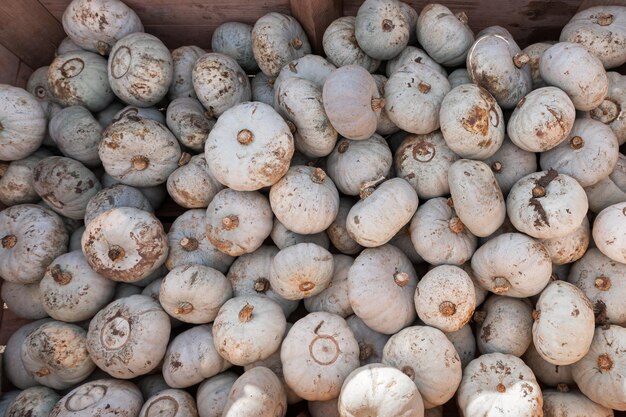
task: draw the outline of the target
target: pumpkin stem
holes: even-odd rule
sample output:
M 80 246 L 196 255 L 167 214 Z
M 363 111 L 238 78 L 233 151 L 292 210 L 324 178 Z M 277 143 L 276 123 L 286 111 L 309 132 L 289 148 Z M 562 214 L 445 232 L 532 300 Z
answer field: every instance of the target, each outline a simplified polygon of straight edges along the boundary
M 409 366 L 403 366 L 401 370 L 403 373 L 413 380 L 415 377 L 415 372 L 413 368 Z
M 557 387 L 557 391 L 564 393 L 569 392 L 570 390 L 568 385 L 564 383 L 558 383 L 556 389 Z
M 598 368 L 602 371 L 609 371 L 613 368 L 614 364 L 612 360 L 609 356 L 609 355 L 605 353 L 600 355 L 599 354 L 597 361 Z
M 292 72 L 297 74 L 298 73 L 297 68 L 298 62 L 290 62 L 288 65 L 289 70 Z
M 269 290 L 270 286 L 270 283 L 268 279 L 264 278 L 258 278 L 254 283 L 254 290 L 258 293 L 265 293 Z
M 291 41 L 291 45 L 294 49 L 298 50 L 302 47 L 303 43 L 301 39 L 298 37 L 294 37 Z
M 318 167 L 313 170 L 313 172 L 310 177 L 313 182 L 317 184 L 322 184 L 326 178 L 326 174 L 323 169 L 322 169 Z
M 553 282 L 553 281 L 557 281 L 559 280 L 559 276 L 555 273 L 553 272 L 550 277 L 550 281 Z
M 237 140 L 240 144 L 245 145 L 246 145 L 250 144 L 253 140 L 254 139 L 254 135 L 251 131 L 247 129 L 242 129 L 244 130 L 239 131 L 237 135 Z
M 523 52 L 518 52 L 513 58 L 513 62 L 515 66 L 519 69 L 521 68 L 530 61 L 530 59 L 529 55 Z
M 178 161 L 178 166 L 182 166 L 186 165 L 190 162 L 192 155 L 186 152 L 183 152 L 180 157 Z
M 512 287 L 510 283 L 506 278 L 502 277 L 496 277 L 493 281 L 494 286 L 493 287 L 493 292 L 500 295 L 505 293 L 509 291 Z
M 395 26 L 392 21 L 388 19 L 384 19 L 382 22 L 382 28 L 384 32 L 391 32 L 394 28 Z
M 286 120 L 286 123 L 289 128 L 290 131 L 292 135 L 296 133 L 297 129 L 296 125 L 291 121 L 290 120 Z
M 252 317 L 253 309 L 254 311 L 254 306 L 250 304 L 246 303 L 246 305 L 240 310 L 239 314 L 239 318 L 240 322 L 245 323 L 250 321 Z
M 69 283 L 72 279 L 72 277 L 71 273 L 62 270 L 60 266 L 61 265 L 55 264 L 50 268 L 50 272 L 52 277 L 57 284 L 61 285 L 65 285 Z
M 464 24 L 467 24 L 468 22 L 468 18 L 467 14 L 463 11 L 456 13 L 455 16 L 458 20 Z
M 174 310 L 175 315 L 176 314 L 183 315 L 188 314 L 194 310 L 193 306 L 190 302 L 182 301 L 184 302 L 179 302 L 177 306 Z
M 473 317 L 474 322 L 475 322 L 480 325 L 481 324 L 483 323 L 487 316 L 487 312 L 485 311 L 480 310 L 474 312 Z
M 375 190 L 377 186 L 384 182 L 386 178 L 382 175 L 380 178 L 370 181 L 365 182 L 361 185 L 360 192 L 360 199 L 364 199 L 370 196 Z
M 34 374 L 38 377 L 44 377 L 50 374 L 50 370 L 48 368 L 44 367 L 42 368 L 41 368 L 37 371 Z
M 446 317 L 450 317 L 456 313 L 456 305 L 453 303 L 449 301 L 443 301 L 439 306 L 439 310 L 442 315 Z
M 193 251 L 198 249 L 199 244 L 198 240 L 192 237 L 185 237 L 180 240 L 180 245 L 184 250 L 188 252 Z
M 601 26 L 607 26 L 611 24 L 614 20 L 614 16 L 611 14 L 606 13 L 602 13 L 597 16 L 597 23 Z
M 342 140 L 338 147 L 338 152 L 341 154 L 345 153 L 348 149 L 350 145 L 350 144 L 349 140 Z
M 44 98 L 46 95 L 46 91 L 44 87 L 40 86 L 38 87 L 37 87 L 35 91 L 35 95 L 39 98 Z
M 1 243 L 3 248 L 5 249 L 9 249 L 13 248 L 16 245 L 17 241 L 17 237 L 14 235 L 7 235 L 2 238 Z
M 456 234 L 462 233 L 465 229 L 464 225 L 458 216 L 455 216 L 450 219 L 449 223 L 449 227 L 452 232 Z
M 446 204 L 449 206 L 447 207 L 454 208 L 454 203 L 452 198 L 450 196 L 449 198 L 447 198 Z
M 405 272 L 395 272 L 393 276 L 394 280 L 394 281 L 398 286 L 403 287 L 407 285 L 409 283 L 410 279 L 409 274 Z
M 136 155 L 131 158 L 131 162 L 133 169 L 134 169 L 138 171 L 142 171 L 146 169 L 149 165 L 150 160 L 146 157 L 141 155 Z
M 373 349 L 372 346 L 363 342 L 359 342 L 359 357 L 360 361 L 364 361 L 371 357 L 373 353 Z
M 309 292 L 314 289 L 316 285 L 312 282 L 308 281 L 306 282 L 304 282 L 299 285 L 299 290 L 304 293 Z
M 371 107 L 374 112 L 375 112 L 385 107 L 385 102 L 384 98 L 380 97 L 373 97 L 371 101 Z
M 109 249 L 108 254 L 109 258 L 113 261 L 117 261 L 125 256 L 125 252 L 123 248 L 117 245 L 114 245 Z
M 230 215 L 225 217 L 222 219 L 222 225 L 225 230 L 232 230 L 238 227 L 239 223 L 239 221 L 238 216 L 234 215 Z
M 544 187 L 540 185 L 536 185 L 532 190 L 533 199 L 534 198 L 540 198 L 545 196 L 546 192 Z
M 495 161 L 491 166 L 493 172 L 498 173 L 500 173 L 502 170 L 503 166 L 501 162 L 499 161 Z
M 500 393 L 504 393 L 506 391 L 506 387 L 501 383 L 500 382 L 497 386 L 497 391 Z
M 606 98 L 598 107 L 590 111 L 590 116 L 594 119 L 606 124 L 613 122 L 621 113 L 621 106 L 610 98 Z
M 584 145 L 584 141 L 582 137 L 578 136 L 575 136 L 571 138 L 570 143 L 571 147 L 576 150 L 581 149 Z
M 420 82 L 418 85 L 418 89 L 421 93 L 425 94 L 431 91 L 431 85 L 427 83 L 423 82 Z
M 609 277 L 603 276 L 599 276 L 595 279 L 594 284 L 596 288 L 602 291 L 607 291 L 611 288 L 612 284 L 612 283 Z
M 533 310 L 531 315 L 533 320 L 536 321 L 540 318 L 540 311 L 536 310 Z

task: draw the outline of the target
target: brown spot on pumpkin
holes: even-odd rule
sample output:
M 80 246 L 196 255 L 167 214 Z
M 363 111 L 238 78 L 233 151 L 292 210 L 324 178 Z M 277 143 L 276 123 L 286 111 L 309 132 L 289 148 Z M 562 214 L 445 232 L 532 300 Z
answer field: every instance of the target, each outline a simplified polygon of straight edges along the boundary
M 461 121 L 463 128 L 467 131 L 474 134 L 479 134 L 485 136 L 488 134 L 490 117 L 489 116 L 489 112 L 482 107 L 477 105 L 476 105 L 471 108 L 467 114 L 467 117 L 464 117 Z
M 572 317 L 578 317 L 578 316 L 580 313 L 579 309 L 574 309 L 571 314 Z
M 418 85 L 418 89 L 421 93 L 426 94 L 430 92 L 431 90 L 431 85 L 427 83 L 423 82 L 420 82 Z
M 606 304 L 602 300 L 598 300 L 594 303 L 593 308 L 596 323 L 599 325 L 604 325 L 609 323 L 607 312 Z
M 17 237 L 14 235 L 7 235 L 2 238 L 1 242 L 2 248 L 6 249 L 10 249 L 14 247 L 16 245 L 17 241 Z

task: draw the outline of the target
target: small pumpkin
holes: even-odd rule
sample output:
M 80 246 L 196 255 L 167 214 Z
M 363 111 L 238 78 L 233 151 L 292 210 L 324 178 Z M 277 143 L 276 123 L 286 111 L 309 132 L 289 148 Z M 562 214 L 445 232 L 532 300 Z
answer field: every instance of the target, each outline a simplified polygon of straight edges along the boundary
M 9 161 L 19 160 L 27 157 L 39 148 L 45 136 L 47 120 L 43 109 L 35 97 L 21 88 L 0 84 L 0 143 L 1 147 L 0 154 L 0 160 Z
M 408 43 L 410 35 L 410 25 L 408 17 L 399 1 L 393 0 L 367 0 L 358 8 L 355 24 L 355 36 L 358 43 L 365 53 L 373 58 L 381 60 L 387 60 L 393 58 L 404 49 Z
M 533 89 L 537 89 L 546 86 L 546 84 L 541 77 L 540 71 L 539 69 L 540 59 L 544 52 L 556 42 L 539 42 L 530 45 L 523 49 L 523 53 L 529 56 L 529 65 L 531 69 L 532 80 L 533 84 Z
M 84 49 L 79 46 L 68 36 L 69 37 L 66 37 L 62 40 L 57 48 L 56 53 L 57 56 L 69 52 L 79 51 Z
M 616 3 L 616 6 L 602 6 L 590 7 L 576 13 L 562 29 L 559 40 L 563 42 L 574 42 L 583 46 L 591 53 L 598 58 L 606 69 L 615 68 L 626 63 L 626 58 L 623 53 L 623 48 L 626 44 L 626 11 Z
M 484 245 L 477 249 L 471 261 L 471 266 L 479 283 L 483 288 L 500 295 L 505 295 L 509 297 L 524 298 L 540 293 L 549 282 L 552 271 L 552 265 L 550 255 L 542 244 L 521 233 L 504 233 L 489 240 Z
M 76 325 L 55 321 L 51 321 L 41 325 L 27 336 L 21 349 L 21 357 L 23 365 L 27 372 L 31 373 L 36 381 L 41 384 L 56 389 L 65 389 L 85 379 L 95 368 L 86 347 L 86 331 Z
M 348 375 L 359 366 L 359 346 L 345 320 L 337 315 L 325 312 L 314 312 L 297 321 L 286 336 L 283 342 L 280 353 L 285 381 L 294 392 L 305 400 L 316 401 L 328 400 L 339 396 L 342 384 Z M 302 345 L 307 346 L 304 351 Z
M 0 177 L 0 201 L 7 206 L 29 203 L 36 203 L 40 198 L 34 189 L 33 183 L 32 172 L 37 163 L 46 157 L 51 156 L 49 152 L 44 149 L 40 149 L 26 158 L 11 162 L 5 172 Z
M 258 72 L 251 80 L 252 101 L 261 102 L 267 104 L 272 107 L 274 107 L 274 99 L 275 95 L 274 86 L 274 78 L 270 78 L 262 72 Z
M 554 387 L 562 384 L 573 385 L 574 381 L 572 375 L 572 365 L 555 365 L 545 360 L 537 351 L 532 342 L 522 357 L 525 363 L 531 368 L 537 379 L 539 381 L 549 386 Z
M 233 262 L 234 258 L 219 251 L 216 247 L 211 244 L 206 235 L 205 228 L 206 217 L 205 210 L 195 209 L 189 210 L 180 215 L 172 224 L 167 235 L 168 245 L 170 249 L 165 262 L 165 266 L 171 270 L 178 266 L 187 265 L 204 265 L 215 269 L 225 274 Z
M 399 69 L 408 64 L 413 62 L 416 63 L 420 63 L 428 66 L 434 69 L 442 75 L 447 77 L 448 75 L 443 67 L 434 60 L 423 50 L 414 46 L 408 46 L 402 50 L 402 52 L 392 59 L 387 61 L 386 70 L 385 72 L 388 78 Z
M 190 97 L 181 97 L 172 101 L 167 108 L 167 125 L 170 130 L 177 138 L 182 145 L 196 152 L 202 152 L 208 134 L 215 124 L 216 120 L 208 116 L 201 104 L 198 100 Z
M 229 362 L 235 365 L 243 366 L 259 360 L 265 359 L 275 352 L 280 347 L 286 326 L 286 320 L 282 309 L 277 303 L 266 297 L 254 296 L 238 296 L 230 299 L 221 307 L 213 324 L 213 334 L 215 347 L 220 355 Z
M 280 13 L 272 12 L 263 16 L 256 21 L 252 31 L 252 49 L 256 62 L 263 73 L 270 77 L 276 77 L 284 65 L 295 59 L 311 53 L 311 46 L 306 34 L 298 21 L 294 18 Z
M 417 23 L 417 34 L 418 40 L 428 54 L 437 62 L 445 66 L 454 67 L 464 63 L 469 49 L 472 45 L 474 41 L 474 35 L 468 24 L 468 16 L 463 12 L 453 14 L 445 5 L 430 3 L 423 8 Z
M 391 337 L 385 346 L 383 353 L 382 363 L 399 369 L 415 383 L 423 399 L 425 408 L 433 408 L 446 402 L 452 398 L 461 380 L 462 372 L 460 359 L 453 345 L 440 330 L 427 326 L 413 326 L 404 329 Z
M 85 107 L 77 106 L 71 106 L 63 109 L 54 115 L 50 121 L 49 129 L 49 133 L 56 145 L 64 155 L 72 158 L 88 166 L 96 166 L 100 164 L 100 160 L 98 156 L 98 147 L 103 129 L 98 122 Z
M 55 101 L 64 106 L 83 106 L 94 112 L 98 112 L 104 109 L 114 100 L 115 96 L 108 79 L 107 60 L 95 53 L 84 51 L 76 51 L 57 56 L 51 63 L 48 70 L 48 84 Z
M 476 352 L 476 340 L 471 325 L 468 323 L 460 329 L 454 332 L 446 332 L 445 335 L 455 348 L 460 358 L 462 368 L 464 368 L 475 358 Z
M 21 392 L 12 402 L 5 412 L 5 417 L 20 417 L 24 416 L 35 417 L 48 417 L 51 411 L 61 397 L 54 391 L 47 387 L 39 386 L 41 387 L 31 387 Z
M 163 361 L 162 372 L 167 385 L 174 388 L 186 388 L 218 374 L 233 366 L 219 355 L 214 344 L 214 332 L 211 325 L 199 325 L 191 328 L 177 335 L 169 345 Z
M 127 185 L 146 187 L 158 185 L 164 183 L 169 175 L 178 167 L 181 156 L 181 150 L 175 136 L 162 124 L 150 119 L 139 117 L 129 112 L 120 120 L 114 123 L 104 130 L 98 152 L 104 168 L 109 175 Z
M 102 127 L 103 129 L 109 126 L 113 121 L 118 113 L 125 108 L 124 104 L 118 101 L 113 101 L 106 107 L 102 110 L 95 114 L 96 118 Z
M 483 354 L 497 352 L 521 357 L 531 344 L 533 339 L 532 334 L 533 321 L 531 304 L 524 299 L 495 295 L 491 295 L 474 315 L 474 320 L 477 324 L 476 329 L 476 342 L 479 352 Z
M 414 299 L 418 317 L 426 324 L 446 332 L 453 332 L 459 330 L 468 323 L 474 313 L 476 297 L 472 280 L 464 270 L 456 266 L 450 265 L 441 265 L 435 267 L 423 276 L 417 286 Z
M 25 389 L 40 385 L 35 379 L 34 375 L 26 370 L 21 359 L 21 350 L 27 337 L 41 325 L 53 321 L 47 318 L 35 321 L 25 324 L 18 328 L 9 338 L 6 345 L 2 360 L 2 368 L 3 374 L 16 388 Z M 3 398 L 8 394 L 3 393 Z
M 88 224 L 100 214 L 113 208 L 120 207 L 132 207 L 149 212 L 153 212 L 152 207 L 146 197 L 136 188 L 120 184 L 116 184 L 112 186 L 101 190 L 92 197 L 87 204 L 84 222 Z
M 383 108 L 380 113 L 378 117 L 377 127 L 376 132 L 381 135 L 388 135 L 396 132 L 400 130 L 391 120 L 388 115 L 386 110 Z M 380 95 L 384 97 L 385 91 L 385 86 L 388 80 L 384 75 L 378 74 L 372 74 L 375 81 Z
M 227 417 L 249 416 L 252 417 L 284 417 L 286 413 L 287 409 L 286 395 L 282 384 L 276 375 L 272 371 L 267 368 L 260 366 L 251 369 L 242 374 L 232 386 L 226 402 L 222 416 Z
M 6 281 L 24 284 L 31 284 L 39 282 L 43 277 L 48 266 L 55 258 L 66 252 L 69 238 L 68 233 L 60 217 L 52 211 L 36 205 L 26 204 L 10 207 L 0 212 L 0 275 Z
M 410 378 L 394 367 L 381 364 L 373 363 L 356 369 L 346 378 L 338 400 L 339 415 L 354 417 L 372 413 L 379 417 L 392 417 L 396 416 L 417 417 L 424 417 L 424 404 L 419 391 Z
M 607 72 L 607 76 L 609 85 L 609 89 L 607 95 L 604 100 L 599 106 L 585 114 L 585 117 L 590 117 L 610 126 L 617 138 L 620 145 L 623 145 L 626 141 L 626 114 L 620 110 L 626 107 L 626 77 L 616 72 Z
M 626 252 L 624 249 L 626 246 L 626 202 L 612 205 L 606 208 L 600 212 L 594 221 L 592 233 L 594 241 L 599 250 L 605 255 L 611 259 L 622 264 L 626 264 Z
M 348 283 L 347 279 L 349 270 L 355 259 L 345 255 L 333 255 L 333 274 L 329 285 L 320 293 L 304 299 L 304 306 L 308 312 L 324 311 L 330 313 L 338 315 L 345 318 L 353 313 L 348 296 Z
M 362 366 L 373 363 L 382 363 L 382 356 L 384 347 L 390 336 L 373 330 L 366 326 L 364 322 L 356 315 L 352 315 L 345 320 L 353 333 L 359 345 L 359 355 L 360 365 Z
M 117 41 L 111 50 L 108 65 L 108 78 L 111 88 L 117 97 L 128 104 L 140 107 L 148 107 L 154 105 L 166 96 L 173 78 L 173 62 L 172 57 L 168 49 L 157 37 L 146 33 L 136 32 L 125 36 Z
M 359 140 L 366 139 L 372 136 L 376 130 L 380 112 L 386 102 L 380 95 L 374 79 L 369 72 L 360 66 L 352 64 L 338 68 L 331 73 L 324 84 L 322 97 L 326 114 L 335 130 L 342 136 L 349 139 Z
M 448 172 L 448 181 L 454 208 L 459 218 L 472 234 L 479 237 L 485 237 L 490 235 L 502 225 L 506 214 L 506 207 L 502 193 L 491 169 L 483 162 L 466 159 L 461 159 L 451 165 Z
M 546 50 L 541 57 L 539 69 L 541 77 L 547 85 L 555 86 L 567 93 L 577 110 L 584 111 L 589 111 L 597 107 L 602 103 L 608 92 L 608 78 L 600 60 L 589 52 L 583 45 L 567 42 L 559 42 Z
M 617 162 L 613 171 L 609 176 L 601 180 L 592 186 L 588 187 L 584 189 L 588 199 L 589 208 L 592 212 L 597 213 L 614 204 L 626 201 L 626 156 L 620 153 Z
M 304 79 L 312 83 L 321 90 L 327 78 L 337 68 L 324 58 L 317 55 L 308 54 L 290 62 L 283 67 L 278 75 L 274 80 L 275 106 L 278 101 L 278 91 L 282 83 L 291 78 L 297 78 Z
M 151 213 L 131 207 L 117 207 L 100 214 L 86 226 L 86 230 L 82 237 L 82 249 L 92 269 L 102 275 L 114 281 L 129 282 L 136 282 L 148 276 L 164 263 L 168 254 L 168 241 L 161 222 Z
M 539 239 L 550 255 L 553 265 L 562 265 L 571 263 L 581 258 L 586 252 L 590 242 L 590 237 L 591 233 L 589 221 L 586 216 L 580 226 L 571 233 L 562 237 L 549 239 Z
M 239 22 L 225 22 L 218 26 L 214 31 L 211 40 L 211 47 L 212 51 L 232 57 L 247 72 L 255 72 L 259 69 L 254 56 L 252 48 L 252 26 Z
M 206 53 L 201 47 L 190 45 L 192 46 L 182 46 L 171 51 L 173 66 L 172 82 L 169 88 L 168 94 L 168 98 L 173 101 L 178 98 L 197 98 L 193 85 L 192 71 L 197 60 Z
M 2 281 L 1 295 L 2 299 L 7 308 L 17 316 L 21 318 L 32 320 L 40 319 L 48 316 L 48 315 L 42 304 L 41 295 L 38 283 L 28 284 L 23 284 L 7 281 Z
M 162 374 L 152 374 L 140 378 L 137 382 L 137 386 L 141 391 L 144 398 L 148 398 L 166 389 L 170 389 L 165 382 Z
M 158 302 L 146 295 L 134 295 L 114 301 L 98 312 L 90 322 L 86 344 L 91 358 L 99 368 L 118 379 L 129 379 L 146 374 L 158 367 L 165 354 L 171 327 L 169 318 Z
M 132 383 L 128 381 L 122 381 L 115 379 L 100 379 L 87 382 L 75 388 L 68 393 L 56 404 L 49 417 L 86 417 L 94 415 L 101 417 L 114 417 L 127 415 L 132 416 L 138 415 L 143 402 L 141 391 Z
M 280 249 L 281 249 L 301 243 L 313 243 L 326 249 L 330 248 L 330 242 L 326 233 L 322 232 L 314 234 L 298 234 L 286 228 L 279 220 L 275 218 L 270 236 L 275 245 Z
M 338 213 L 335 219 L 326 230 L 328 236 L 334 247 L 344 254 L 353 255 L 361 251 L 362 246 L 355 241 L 349 234 L 346 227 L 348 214 L 355 202 L 353 200 L 346 197 L 340 197 Z
M 483 162 L 489 165 L 503 194 L 507 195 L 515 183 L 525 176 L 537 171 L 537 159 L 534 152 L 527 151 L 520 148 L 514 144 L 506 137 L 498 151 L 488 158 L 484 159 Z
M 330 23 L 324 33 L 322 41 L 323 50 L 329 61 L 338 67 L 349 65 L 359 65 L 371 73 L 377 70 L 380 65 L 380 60 L 370 57 L 359 45 L 356 39 L 355 32 L 355 27 L 356 17 L 352 16 L 342 16 Z
M 413 299 L 417 282 L 417 277 L 414 267 L 406 255 L 394 246 L 388 244 L 375 248 L 364 249 L 355 260 L 348 273 L 348 294 L 353 311 L 369 328 L 380 333 L 391 334 L 395 333 L 412 323 L 417 316 Z M 385 294 L 395 301 L 391 304 L 380 303 L 380 294 Z
M 448 80 L 450 84 L 451 90 L 461 85 L 466 84 L 471 84 L 472 82 L 470 78 L 469 73 L 465 68 L 460 68 L 451 72 L 448 76 Z
M 213 176 L 208 167 L 204 153 L 198 155 L 194 155 L 189 162 L 173 171 L 167 178 L 167 191 L 174 201 L 179 205 L 186 208 L 206 208 L 218 192 L 225 187 Z
M 542 239 L 560 237 L 567 235 L 578 228 L 586 214 L 588 207 L 587 197 L 583 189 L 575 179 L 551 169 L 550 170 L 533 173 L 521 178 L 512 188 L 508 195 L 506 204 L 508 217 L 516 229 L 533 237 Z
M 273 108 L 266 104 L 257 102 L 239 104 L 224 112 L 211 131 L 205 144 L 205 157 L 211 172 L 219 182 L 237 191 L 253 191 L 274 184 L 286 174 L 294 151 L 294 142 L 293 137 L 288 126 L 282 118 Z
M 53 97 L 50 91 L 50 88 L 48 84 L 48 66 L 43 66 L 36 69 L 30 76 L 26 84 L 26 90 L 39 100 L 53 100 Z
M 113 299 L 115 288 L 115 283 L 93 271 L 81 251 L 73 251 L 62 255 L 52 261 L 39 285 L 41 296 L 41 303 L 47 314 L 57 320 L 68 322 L 77 322 L 89 319 Z
M 184 391 L 175 389 L 167 389 L 152 396 L 147 399 L 137 417 L 156 417 L 169 414 L 173 417 L 198 417 L 198 412 L 194 398 L 188 393 Z
M 224 372 L 207 379 L 200 384 L 197 391 L 196 400 L 198 411 L 200 417 L 221 417 L 229 395 L 232 386 L 238 378 L 238 375 L 231 372 Z
M 238 256 L 252 252 L 261 246 L 272 230 L 273 222 L 273 216 L 269 201 L 264 195 L 256 191 L 237 191 L 226 188 L 216 194 L 207 208 L 206 217 L 206 233 L 209 240 L 218 250 L 231 256 Z

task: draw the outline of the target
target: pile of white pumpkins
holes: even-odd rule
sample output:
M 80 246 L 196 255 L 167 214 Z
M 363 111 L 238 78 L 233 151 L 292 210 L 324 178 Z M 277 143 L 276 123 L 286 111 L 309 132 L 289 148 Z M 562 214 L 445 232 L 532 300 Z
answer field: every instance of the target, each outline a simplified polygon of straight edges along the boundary
M 3 302 L 17 315 L 34 321 L 14 332 L 4 351 L 3 375 L 16 389 L 2 394 L 0 413 L 7 417 L 281 417 L 285 414 L 318 417 L 441 417 L 443 404 L 453 400 L 463 416 L 563 416 L 606 417 L 626 408 L 626 160 L 618 147 L 626 141 L 626 76 L 609 70 L 626 63 L 626 6 L 598 6 L 577 13 L 563 29 L 559 42 L 536 43 L 521 51 L 508 30 L 494 25 L 474 35 L 464 15 L 432 3 L 419 12 L 396 0 L 365 0 L 356 17 L 340 17 L 323 34 L 324 57 L 314 55 L 302 26 L 292 17 L 272 12 L 251 25 L 229 22 L 216 28 L 210 54 L 195 45 L 170 50 L 156 37 L 146 33 L 136 13 L 118 0 L 73 0 L 63 15 L 64 39 L 52 64 L 34 71 L 25 89 L 0 84 L 0 202 L 0 271 Z M 155 211 L 168 196 L 185 209 L 166 232 Z

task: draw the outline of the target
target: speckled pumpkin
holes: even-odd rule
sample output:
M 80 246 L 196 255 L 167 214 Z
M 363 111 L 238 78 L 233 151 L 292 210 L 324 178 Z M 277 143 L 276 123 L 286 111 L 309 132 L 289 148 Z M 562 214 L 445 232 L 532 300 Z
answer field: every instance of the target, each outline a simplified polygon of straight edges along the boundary
M 408 43 L 410 35 L 410 25 L 408 17 L 399 1 L 393 0 L 367 0 L 358 8 L 355 24 L 355 37 L 360 47 L 370 56 L 376 59 L 387 60 L 397 56 Z
M 45 136 L 47 120 L 43 109 L 35 97 L 23 89 L 0 83 L 0 160 L 9 161 L 19 160 L 27 157 L 39 148 Z
M 211 47 L 212 51 L 233 57 L 245 71 L 254 73 L 259 70 L 252 49 L 252 26 L 239 22 L 225 22 L 218 26 L 213 33 L 211 40 Z
M 380 65 L 380 60 L 372 58 L 363 51 L 357 42 L 355 34 L 355 24 L 356 18 L 353 16 L 343 16 L 333 21 L 326 29 L 323 36 L 323 48 L 328 60 L 338 67 L 355 64 L 363 67 L 369 72 L 374 72 Z

